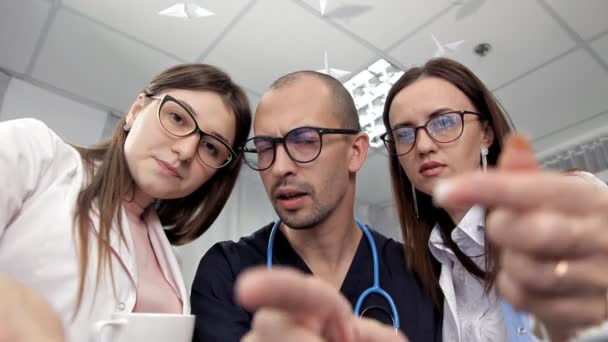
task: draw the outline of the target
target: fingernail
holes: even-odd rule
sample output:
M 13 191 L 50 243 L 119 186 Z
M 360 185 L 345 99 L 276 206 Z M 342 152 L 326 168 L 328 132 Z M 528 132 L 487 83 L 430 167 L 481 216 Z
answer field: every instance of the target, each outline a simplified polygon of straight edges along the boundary
M 444 180 L 438 182 L 435 186 L 433 190 L 433 200 L 434 204 L 439 205 L 440 205 L 444 204 L 447 200 L 448 195 L 450 191 L 451 191 L 453 186 L 452 182 Z
M 516 150 L 532 150 L 531 146 L 528 140 L 524 135 L 518 134 L 512 134 L 508 139 L 509 143 L 508 146 Z

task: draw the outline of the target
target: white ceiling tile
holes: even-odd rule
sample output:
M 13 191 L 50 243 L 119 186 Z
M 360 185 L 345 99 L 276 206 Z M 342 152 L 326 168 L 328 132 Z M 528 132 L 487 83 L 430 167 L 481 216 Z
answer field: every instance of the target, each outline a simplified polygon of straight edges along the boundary
M 392 199 L 390 175 L 388 167 L 388 155 L 384 149 L 374 152 L 370 149 L 368 156 L 363 166 L 357 175 L 356 198 L 358 201 L 370 204 L 383 203 Z
M 546 0 L 555 10 L 577 33 L 581 35 L 583 39 L 588 39 L 604 31 L 608 30 L 608 1 L 604 0 L 585 0 L 581 1 L 563 0 Z
M 604 70 L 588 53 L 581 49 L 577 49 L 573 52 L 496 92 L 497 96 L 508 111 L 518 130 L 525 133 L 531 137 L 537 139 L 608 110 L 608 71 Z
M 323 20 L 291 1 L 259 1 L 231 30 L 205 60 L 205 62 L 217 65 L 225 69 L 242 84 L 249 88 L 261 93 L 278 77 L 289 72 L 304 69 L 322 69 L 324 60 L 323 55 L 324 50 L 328 51 L 330 67 L 354 71 L 373 59 L 374 54 L 366 48 Z
M 5 0 L 0 2 L 0 66 L 24 74 L 31 59 L 45 22 L 52 5 L 48 1 L 36 0 Z
M 48 37 L 34 68 L 33 77 L 88 99 L 125 112 L 139 92 L 159 71 L 179 62 L 160 53 L 104 28 L 68 11 L 60 10 L 54 23 L 50 29 Z
M 608 34 L 605 35 L 597 39 L 591 43 L 591 47 L 602 57 L 604 61 L 608 64 Z
M 348 4 L 343 1 L 328 1 L 326 12 L 326 20 L 334 21 L 381 49 L 386 49 L 410 32 L 411 32 L 437 14 L 451 6 L 450 1 L 388 0 L 360 0 L 353 4 Z M 319 0 L 302 0 L 313 8 L 319 10 Z
M 430 34 L 434 35 L 443 43 L 465 40 L 457 51 L 445 56 L 458 60 L 470 68 L 492 89 L 497 87 L 562 53 L 574 47 L 575 43 L 547 12 L 534 1 L 524 0 L 513 0 L 509 1 L 487 1 L 472 15 L 466 16 L 458 15 L 461 8 L 457 6 L 450 12 L 392 50 L 391 54 L 405 65 L 420 65 L 433 56 L 436 50 Z M 476 45 L 484 42 L 490 43 L 493 47 L 489 54 L 483 58 L 474 54 L 473 50 Z
M 207 17 L 191 19 L 182 19 L 157 15 L 158 12 L 172 5 L 177 1 L 161 0 L 106 0 L 102 1 L 65 0 L 61 3 L 85 15 L 165 51 L 186 61 L 193 62 L 218 38 L 223 30 L 250 0 L 211 1 L 199 2 L 199 5 L 215 13 L 217 15 Z

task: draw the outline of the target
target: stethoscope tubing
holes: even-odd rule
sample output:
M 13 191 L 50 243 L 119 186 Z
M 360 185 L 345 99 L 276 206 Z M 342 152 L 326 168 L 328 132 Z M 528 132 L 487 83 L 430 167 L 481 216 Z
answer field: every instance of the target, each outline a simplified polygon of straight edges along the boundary
M 356 223 L 363 233 L 368 241 L 372 255 L 373 277 L 373 281 L 372 286 L 365 290 L 358 298 L 354 310 L 354 314 L 359 316 L 361 311 L 361 307 L 366 297 L 374 293 L 378 294 L 384 298 L 390 307 L 392 314 L 393 328 L 399 329 L 400 322 L 397 308 L 391 296 L 380 286 L 379 267 L 379 259 L 376 245 L 372 235 L 368 228 L 357 219 L 356 218 Z M 274 242 L 276 234 L 280 227 L 281 221 L 277 220 L 272 227 L 268 242 L 266 264 L 268 269 L 271 269 L 273 264 L 273 258 Z

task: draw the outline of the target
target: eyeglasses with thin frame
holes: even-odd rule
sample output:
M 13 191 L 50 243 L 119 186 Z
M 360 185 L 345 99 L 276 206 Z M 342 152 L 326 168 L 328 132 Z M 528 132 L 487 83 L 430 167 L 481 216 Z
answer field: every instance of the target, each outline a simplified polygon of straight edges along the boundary
M 199 135 L 199 142 L 197 152 L 198 156 L 203 163 L 212 168 L 221 168 L 229 164 L 236 156 L 236 154 L 229 144 L 219 137 L 204 131 L 199 127 L 192 112 L 181 101 L 176 99 L 170 95 L 166 94 L 161 96 L 147 96 L 159 101 L 157 116 L 161 126 L 165 131 L 174 136 L 179 137 L 185 137 L 195 133 Z
M 464 115 L 467 114 L 475 115 L 481 118 L 482 114 L 470 111 L 463 110 L 461 111 L 451 111 L 438 114 L 429 119 L 424 125 L 415 127 L 410 125 L 401 125 L 388 132 L 385 133 L 380 136 L 390 154 L 401 156 L 406 154 L 413 150 L 417 140 L 419 129 L 424 129 L 429 137 L 433 140 L 439 143 L 448 143 L 456 140 L 460 138 L 464 130 Z
M 288 156 L 294 161 L 300 163 L 309 163 L 317 159 L 321 152 L 323 143 L 323 136 L 329 134 L 354 135 L 361 131 L 353 129 L 345 129 L 323 128 L 306 126 L 296 128 L 291 130 L 283 137 L 257 136 L 248 139 L 242 149 L 244 157 L 245 163 L 251 168 L 258 171 L 262 171 L 271 167 L 275 160 L 277 145 L 282 143 Z

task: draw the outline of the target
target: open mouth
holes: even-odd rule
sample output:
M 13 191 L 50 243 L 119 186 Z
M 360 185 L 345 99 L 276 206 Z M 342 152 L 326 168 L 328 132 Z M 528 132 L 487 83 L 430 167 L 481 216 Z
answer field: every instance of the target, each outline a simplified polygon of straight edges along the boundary
M 291 200 L 300 198 L 306 195 L 305 193 L 291 193 L 287 194 L 281 194 L 277 197 L 281 200 Z
M 305 204 L 305 199 L 308 194 L 305 192 L 293 188 L 289 189 L 285 188 L 277 191 L 276 197 L 275 197 L 278 205 L 285 210 L 289 210 L 290 211 L 302 209 Z
M 426 171 L 435 169 L 443 167 L 444 166 L 438 165 L 436 166 L 425 167 L 421 168 L 421 172 L 425 172 Z

